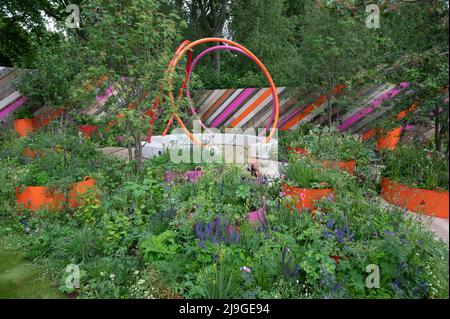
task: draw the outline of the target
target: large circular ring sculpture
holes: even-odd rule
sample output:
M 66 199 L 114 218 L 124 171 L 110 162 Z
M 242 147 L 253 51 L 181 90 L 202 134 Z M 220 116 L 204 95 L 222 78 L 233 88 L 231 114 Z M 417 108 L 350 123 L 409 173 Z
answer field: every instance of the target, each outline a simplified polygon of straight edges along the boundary
M 177 106 L 173 93 L 173 79 L 176 68 L 180 60 L 188 51 L 192 51 L 193 48 L 204 43 L 216 42 L 220 42 L 228 44 L 241 50 L 254 61 L 263 72 L 269 83 L 273 98 L 274 104 L 273 124 L 268 136 L 263 143 L 267 144 L 275 133 L 277 128 L 279 116 L 279 102 L 276 87 L 267 69 L 261 61 L 250 51 L 243 46 L 230 40 L 219 38 L 205 38 L 187 44 L 186 41 L 180 46 L 170 62 L 167 70 L 168 72 L 168 96 L 172 107 L 176 110 Z M 185 133 L 196 144 L 201 146 L 202 144 L 187 128 L 177 112 L 175 112 L 173 115 L 176 120 Z M 185 87 L 186 80 L 183 84 L 181 94 Z M 187 68 L 187 74 L 190 70 L 189 66 Z
M 205 130 L 210 131 L 208 127 L 202 122 L 196 111 L 191 99 L 191 93 L 190 95 L 189 85 L 192 73 L 199 61 L 203 57 L 207 54 L 217 51 L 227 50 L 242 54 L 248 58 L 256 63 L 254 59 L 239 48 L 232 46 L 222 45 L 218 45 L 220 46 L 215 46 L 207 49 L 200 53 L 192 62 L 192 63 L 188 69 L 185 81 L 186 85 L 185 87 L 186 95 L 191 112 L 198 120 L 200 124 Z M 271 116 L 264 130 L 259 134 L 262 135 L 267 131 L 274 118 L 275 112 L 275 99 L 272 99 L 272 103 L 273 109 Z

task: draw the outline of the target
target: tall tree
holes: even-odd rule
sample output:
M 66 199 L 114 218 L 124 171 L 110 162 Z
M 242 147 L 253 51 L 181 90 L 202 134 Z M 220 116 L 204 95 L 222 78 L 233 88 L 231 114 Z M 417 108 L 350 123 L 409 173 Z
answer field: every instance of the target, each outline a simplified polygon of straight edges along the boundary
M 229 16 L 229 10 L 230 0 L 187 0 L 186 4 L 189 27 L 199 32 L 198 36 L 203 37 L 223 37 L 225 24 Z M 220 51 L 216 51 L 213 56 L 214 58 L 214 67 L 218 76 L 220 76 L 221 70 L 221 56 Z M 181 1 L 176 1 L 178 8 L 183 8 Z
M 296 26 L 298 22 L 298 16 L 293 14 L 287 17 L 286 12 L 287 7 L 286 0 L 238 0 L 233 2 L 232 11 L 232 15 L 230 23 L 230 33 L 233 39 L 243 44 L 260 58 L 268 68 L 272 75 L 278 85 L 291 85 L 299 86 L 298 76 L 297 76 L 299 61 L 294 40 Z M 240 65 L 241 68 L 259 71 L 254 66 L 245 61 L 246 65 Z
M 384 8 L 381 20 L 384 25 L 379 32 L 382 46 L 384 62 L 377 76 L 394 82 L 407 81 L 411 83 L 411 93 L 393 106 L 392 112 L 395 114 L 406 109 L 417 102 L 417 108 L 415 112 L 409 112 L 407 116 L 402 119 L 401 123 L 434 128 L 434 143 L 436 152 L 443 152 L 443 145 L 447 144 L 446 154 L 448 158 L 448 146 L 449 130 L 448 121 L 449 109 L 443 100 L 443 87 L 448 87 L 449 55 L 449 35 L 448 30 L 449 22 L 448 1 L 443 0 L 403 2 L 397 1 L 388 8 Z M 394 125 L 399 125 L 398 121 L 390 121 L 390 123 L 383 123 L 383 125 L 390 128 Z
M 58 23 L 63 23 L 68 15 L 65 9 L 70 4 L 75 4 L 80 5 L 84 0 L 5 0 L 0 3 L 0 33 L 2 36 L 0 40 L 0 64 L 11 66 L 30 67 L 36 57 L 35 52 L 42 39 L 47 37 L 49 33 L 46 28 L 47 18 L 51 18 Z M 75 29 L 75 32 L 82 34 L 79 29 Z
M 311 1 L 306 1 L 305 13 L 303 17 L 303 26 L 301 30 L 301 43 L 298 53 L 301 57 L 303 65 L 302 77 L 305 82 L 317 87 L 324 87 L 328 102 L 328 125 L 332 124 L 332 117 L 333 89 L 335 85 L 348 81 L 362 70 L 373 66 L 377 60 L 377 49 L 374 43 L 374 30 L 366 28 L 363 15 L 354 15 L 352 10 L 343 10 L 339 3 L 330 3 L 323 1 Z
M 169 6 L 169 1 L 151 0 L 123 0 L 119 2 L 104 0 L 96 0 L 88 2 L 84 9 L 84 28 L 87 35 L 86 40 L 81 43 L 81 50 L 84 67 L 80 71 L 78 81 L 74 83 L 72 101 L 79 101 L 79 105 L 89 105 L 95 102 L 95 97 L 99 92 L 95 88 L 98 78 L 108 79 L 109 84 L 114 90 L 116 94 L 110 97 L 104 106 L 104 110 L 107 114 L 114 115 L 120 112 L 124 114 L 123 127 L 126 137 L 130 144 L 134 146 L 137 172 L 141 169 L 142 159 L 142 148 L 141 141 L 148 128 L 148 118 L 145 114 L 151 107 L 152 103 L 160 93 L 160 89 L 165 83 L 165 69 L 180 39 L 178 29 L 183 26 L 174 12 L 165 12 Z M 104 83 L 100 85 L 101 93 L 106 88 Z

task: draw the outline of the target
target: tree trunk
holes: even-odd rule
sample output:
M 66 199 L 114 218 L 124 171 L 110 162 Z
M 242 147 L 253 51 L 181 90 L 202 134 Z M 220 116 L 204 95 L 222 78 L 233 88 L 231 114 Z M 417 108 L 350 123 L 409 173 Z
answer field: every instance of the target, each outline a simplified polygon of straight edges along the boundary
M 331 129 L 332 121 L 332 111 L 333 87 L 333 81 L 334 80 L 330 79 L 328 85 L 329 83 L 328 92 L 328 125 Z
M 127 149 L 128 147 L 128 152 L 129 162 L 133 161 L 132 160 L 133 155 L 132 154 L 132 148 L 130 143 L 128 143 Z
M 140 135 L 138 135 L 139 138 L 135 140 L 135 153 L 136 169 L 136 173 L 137 173 L 141 172 L 142 168 L 142 148 L 140 139 Z
M 440 132 L 439 111 L 438 113 L 439 109 L 436 105 L 435 112 L 435 150 L 438 154 L 441 150 L 441 143 Z
M 447 163 L 449 164 L 450 156 L 450 141 L 447 145 L 446 154 Z

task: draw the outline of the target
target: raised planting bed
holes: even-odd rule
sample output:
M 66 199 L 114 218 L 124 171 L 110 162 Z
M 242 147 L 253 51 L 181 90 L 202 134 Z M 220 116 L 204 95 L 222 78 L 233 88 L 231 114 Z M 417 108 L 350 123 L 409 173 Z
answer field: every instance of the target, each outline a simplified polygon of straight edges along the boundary
M 16 198 L 16 202 L 19 206 L 29 210 L 36 211 L 36 210 L 45 209 L 53 210 L 57 211 L 61 210 L 65 201 L 65 197 L 63 193 L 44 186 L 29 186 L 22 189 L 21 187 L 17 187 L 15 191 Z
M 404 207 L 411 211 L 436 217 L 448 219 L 449 217 L 449 192 L 444 190 L 430 190 L 411 187 L 394 182 L 386 178 L 383 178 L 381 184 L 381 197 L 390 203 L 400 207 Z
M 26 147 L 22 152 L 21 155 L 28 158 L 35 158 L 37 156 L 44 156 L 44 153 L 42 151 L 35 149 L 34 150 L 30 148 Z
M 327 197 L 331 199 L 335 197 L 334 189 L 330 188 L 318 189 L 305 188 L 293 187 L 283 183 L 283 190 L 285 195 L 296 199 L 296 207 L 299 209 L 312 209 L 316 208 L 316 203 Z
M 31 118 L 29 119 L 18 119 L 14 120 L 14 130 L 22 137 L 27 136 L 27 135 L 32 133 L 35 131 L 33 118 L 32 120 Z
M 351 174 L 355 174 L 357 163 L 364 164 L 367 160 L 371 151 L 364 146 L 361 142 L 352 135 L 340 133 L 328 128 L 314 128 L 309 134 L 301 136 L 300 140 L 296 141 L 294 145 L 291 145 L 287 148 L 292 152 L 310 157 L 327 168 L 337 168 L 346 171 Z M 299 147 L 292 147 L 294 146 L 301 146 Z
M 348 161 L 319 161 L 321 164 L 328 168 L 339 168 L 348 172 L 351 174 L 354 174 L 356 169 L 356 161 L 354 160 L 350 160 Z
M 328 173 L 318 164 L 314 162 L 309 158 L 300 158 L 290 163 L 285 170 L 286 177 L 286 181 L 281 185 L 285 196 L 290 197 L 295 200 L 296 206 L 299 209 L 316 209 L 316 203 L 325 198 L 333 199 L 336 196 L 334 190 L 331 186 Z
M 266 221 L 266 203 L 265 196 L 263 196 L 263 206 L 257 210 L 249 213 L 248 216 L 248 217 L 250 224 L 264 225 Z
M 369 129 L 371 130 L 367 131 L 361 135 L 361 141 L 365 142 L 366 141 L 370 140 L 372 138 L 377 134 L 377 130 L 375 129 Z
M 386 154 L 385 163 L 385 168 L 382 173 L 381 190 L 381 197 L 390 203 L 400 207 L 404 207 L 411 211 L 442 218 L 448 218 L 449 212 L 449 195 L 448 191 L 449 181 L 449 176 L 447 160 L 445 156 L 430 149 L 423 145 L 401 145 L 397 149 Z
M 354 174 L 356 169 L 356 160 L 342 161 L 317 160 L 319 161 L 316 161 L 320 163 L 323 165 L 328 168 L 338 168 L 346 171 L 350 173 L 350 174 Z M 292 152 L 299 155 L 305 155 L 307 156 L 311 154 L 307 149 L 299 147 L 293 147 L 289 146 L 286 148 Z
M 403 127 L 399 127 L 389 131 L 384 135 L 382 135 L 378 138 L 377 143 L 377 149 L 380 150 L 386 149 L 391 150 L 396 149 L 398 144 L 400 140 L 401 134 L 403 130 Z
M 96 184 L 94 179 L 93 179 L 88 176 L 86 176 L 82 182 L 80 182 L 73 184 L 69 186 L 68 199 L 67 199 L 70 206 L 74 208 L 80 206 L 81 202 L 81 197 L 88 192 L 88 191 L 93 190 L 96 188 Z
M 87 176 L 82 182 L 75 183 L 68 186 L 67 198 L 63 190 L 56 190 L 53 188 L 45 186 L 34 186 L 16 187 L 16 203 L 23 208 L 34 211 L 42 209 L 46 209 L 58 211 L 62 210 L 65 203 L 67 203 L 73 208 L 79 207 L 81 203 L 80 197 L 96 187 L 95 180 Z

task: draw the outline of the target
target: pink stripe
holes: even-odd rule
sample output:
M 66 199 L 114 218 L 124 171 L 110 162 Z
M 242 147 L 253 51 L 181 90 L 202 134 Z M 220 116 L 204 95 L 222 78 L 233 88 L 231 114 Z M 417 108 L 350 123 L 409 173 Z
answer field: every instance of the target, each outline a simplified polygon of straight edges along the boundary
M 223 122 L 238 106 L 256 90 L 257 89 L 251 88 L 249 89 L 244 89 L 242 93 L 218 116 L 213 120 L 210 126 L 213 128 L 215 128 Z
M 399 86 L 392 89 L 387 92 L 380 97 L 376 99 L 366 108 L 361 110 L 355 114 L 351 116 L 338 127 L 341 132 L 343 131 L 353 124 L 373 111 L 381 105 L 383 101 L 390 99 L 394 97 L 400 93 L 402 89 L 409 86 L 409 82 L 402 82 Z
M 112 87 L 108 87 L 105 91 L 105 95 L 103 96 L 96 96 L 96 100 L 97 104 L 104 104 L 104 103 L 107 99 L 109 97 L 113 94 L 113 89 Z
M 285 124 L 298 114 L 302 112 L 310 103 L 306 103 L 300 106 L 300 107 L 296 109 L 288 115 L 281 121 L 279 122 L 278 127 L 280 128 L 284 126 L 284 124 Z
M 15 110 L 21 106 L 27 101 L 27 97 L 25 96 L 23 96 L 18 99 L 4 108 L 0 111 L 0 118 L 2 118 L 10 114 L 15 111 Z

